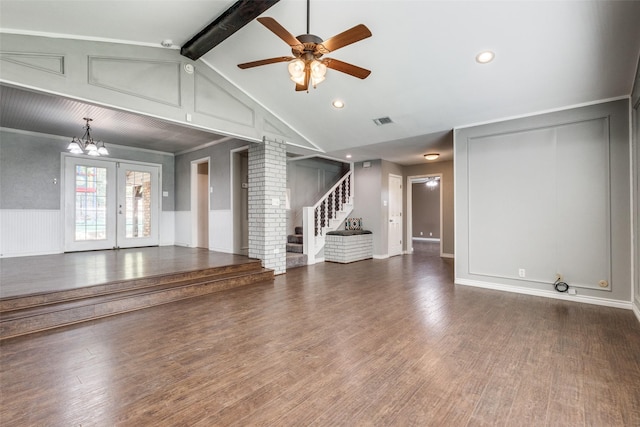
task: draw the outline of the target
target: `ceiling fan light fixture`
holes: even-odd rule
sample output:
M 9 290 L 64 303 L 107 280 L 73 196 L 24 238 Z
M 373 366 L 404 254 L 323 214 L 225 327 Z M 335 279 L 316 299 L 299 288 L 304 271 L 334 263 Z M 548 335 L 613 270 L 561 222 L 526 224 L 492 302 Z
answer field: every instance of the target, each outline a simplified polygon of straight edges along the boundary
M 437 153 L 427 153 L 429 154 L 425 154 L 424 157 L 426 160 L 430 161 L 438 159 L 440 155 Z
M 311 81 L 314 88 L 318 84 L 325 80 L 327 68 L 325 64 L 317 60 L 313 60 L 310 65 L 311 75 Z
M 298 58 L 290 62 L 288 66 L 288 70 L 290 75 L 290 79 L 296 83 L 301 85 L 304 84 L 305 76 L 305 65 L 304 61 Z

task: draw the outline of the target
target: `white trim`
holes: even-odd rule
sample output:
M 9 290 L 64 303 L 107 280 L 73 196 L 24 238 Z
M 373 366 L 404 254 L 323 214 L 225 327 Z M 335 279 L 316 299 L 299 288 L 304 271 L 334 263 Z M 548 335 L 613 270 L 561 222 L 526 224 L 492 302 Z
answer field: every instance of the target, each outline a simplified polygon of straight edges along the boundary
M 439 238 L 432 238 L 416 237 L 412 237 L 411 240 L 421 241 L 434 242 L 439 242 L 442 240 Z
M 353 166 L 353 162 L 351 162 L 347 160 L 336 158 L 334 157 L 321 154 L 309 154 L 311 155 L 306 155 L 302 156 L 294 157 L 287 158 L 287 162 L 292 162 L 310 159 L 320 158 L 338 162 L 346 164 Z
M 383 254 L 381 255 L 373 255 L 373 259 L 387 259 L 391 257 L 387 254 Z
M 71 141 L 72 137 L 37 132 L 18 129 L 4 127 L 0 127 L 0 131 L 30 136 L 45 137 L 50 140 L 59 140 L 62 142 L 67 143 Z M 115 148 L 132 151 L 151 153 L 175 157 L 174 153 L 138 147 L 113 144 L 107 140 L 108 148 Z M 67 151 L 60 152 L 73 156 L 77 156 Z M 113 158 L 109 156 L 101 156 L 98 158 L 108 159 Z M 121 160 L 124 162 L 132 162 L 129 160 Z M 78 154 L 79 157 L 84 155 Z M 150 162 L 145 164 L 151 164 Z
M 516 286 L 512 286 L 474 280 L 455 278 L 454 283 L 458 285 L 468 286 L 521 294 L 562 300 L 610 307 L 627 309 L 631 310 L 632 306 L 631 302 L 625 301 L 619 301 L 597 297 L 574 295 L 570 295 L 549 290 L 538 290 Z
M 537 111 L 519 115 L 509 116 L 497 119 L 494 119 L 487 121 L 472 123 L 453 127 L 454 135 L 456 130 L 496 123 L 519 119 L 568 110 L 606 103 L 626 99 L 630 99 L 630 95 L 616 97 L 576 104 L 555 108 Z
M 204 149 L 211 146 L 231 140 L 236 139 L 238 138 L 236 138 L 228 136 L 226 136 L 222 138 L 221 139 L 202 144 L 196 147 L 191 148 L 180 151 L 175 153 L 175 156 L 181 155 L 185 154 Z
M 211 160 L 210 156 L 201 158 L 190 161 L 190 204 L 191 226 L 191 238 L 192 246 L 196 247 L 200 244 L 198 230 L 199 223 L 203 219 L 199 217 L 198 180 L 198 164 L 207 163 L 207 212 L 206 221 L 209 222 L 211 213 Z M 209 223 L 208 225 L 207 248 L 210 248 L 211 240 L 211 228 Z
M 439 181 L 440 213 L 439 211 L 440 219 L 440 242 L 440 256 L 445 257 L 443 250 L 443 242 L 444 238 L 443 231 L 443 180 L 443 173 L 435 173 L 433 174 L 413 175 L 407 177 L 406 189 L 407 199 L 406 203 L 407 205 L 407 211 L 405 216 L 407 225 L 406 230 L 406 241 L 408 242 L 414 239 L 422 239 L 412 237 L 413 232 L 412 227 L 412 189 L 413 181 L 433 177 L 439 177 Z
M 91 36 L 80 36 L 61 33 L 56 33 L 39 31 L 35 31 L 4 28 L 0 30 L 0 34 L 4 33 L 9 34 L 44 37 L 50 38 L 100 42 L 122 44 L 136 46 L 150 47 L 168 49 L 179 50 L 181 46 L 173 45 L 170 47 L 165 47 L 158 43 L 154 43 L 134 41 Z
M 640 309 L 637 305 L 632 303 L 632 309 L 638 321 L 640 322 Z
M 441 253 L 440 256 L 442 258 L 446 258 L 453 259 L 455 258 L 455 254 L 445 253 Z

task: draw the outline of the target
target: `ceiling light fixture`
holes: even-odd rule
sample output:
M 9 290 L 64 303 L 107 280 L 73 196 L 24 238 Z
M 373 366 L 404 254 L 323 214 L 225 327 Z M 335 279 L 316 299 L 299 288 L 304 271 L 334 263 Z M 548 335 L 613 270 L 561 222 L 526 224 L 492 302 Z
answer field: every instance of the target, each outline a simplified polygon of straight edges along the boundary
M 337 99 L 332 102 L 332 106 L 337 109 L 341 109 L 344 108 L 345 105 L 343 101 L 338 99 Z
M 427 153 L 429 154 L 425 154 L 424 157 L 426 160 L 431 161 L 438 159 L 440 155 L 437 153 Z
M 476 57 L 476 61 L 479 63 L 483 64 L 491 62 L 495 57 L 495 54 L 491 51 L 484 51 L 479 53 Z
M 440 177 L 434 177 L 428 179 L 425 184 L 431 190 L 433 190 L 438 186 Z
M 75 135 L 67 148 L 72 154 L 86 154 L 92 156 L 107 156 L 109 153 L 104 144 L 104 142 L 95 142 L 91 135 L 91 128 L 89 122 L 93 120 L 90 118 L 83 118 L 86 122 L 84 127 L 85 131 L 83 136 L 79 140 Z M 100 148 L 97 144 L 101 144 Z
M 347 154 L 345 157 L 348 159 L 351 159 L 352 157 L 352 155 L 351 154 Z

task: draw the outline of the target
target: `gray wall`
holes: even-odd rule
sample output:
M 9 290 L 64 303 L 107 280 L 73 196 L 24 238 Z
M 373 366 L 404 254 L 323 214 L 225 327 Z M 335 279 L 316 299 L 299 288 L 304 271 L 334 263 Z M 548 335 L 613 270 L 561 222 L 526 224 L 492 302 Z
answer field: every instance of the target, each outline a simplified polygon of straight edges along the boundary
M 429 238 L 440 239 L 440 185 L 432 189 L 423 183 L 414 183 L 412 186 L 412 237 L 423 238 Z
M 387 253 L 387 248 L 382 243 L 382 165 L 382 160 L 373 160 L 368 162 L 371 166 L 367 168 L 363 168 L 363 162 L 358 162 L 354 164 L 354 209 L 350 216 L 355 217 L 362 218 L 362 227 L 373 232 L 373 254 L 379 256 L 383 255 Z
M 9 129 L 1 129 L 0 134 L 0 209 L 44 209 L 55 210 L 60 209 L 61 191 L 61 153 L 67 153 L 66 148 L 70 141 L 57 136 L 13 131 Z M 114 159 L 162 164 L 162 190 L 169 192 L 169 197 L 162 197 L 162 211 L 172 211 L 174 207 L 174 160 L 173 155 L 114 146 L 105 141 L 110 153 L 108 159 Z M 58 184 L 53 184 L 55 178 Z
M 441 174 L 442 178 L 441 182 L 443 218 L 441 242 L 442 252 L 453 256 L 454 252 L 454 168 L 453 161 L 441 161 L 439 162 L 430 163 L 408 166 L 404 166 L 405 183 L 406 177 L 415 176 Z M 406 210 L 406 196 L 405 198 L 405 212 Z
M 230 140 L 224 142 L 191 152 L 175 156 L 176 211 L 190 211 L 191 207 L 191 162 L 203 158 L 210 157 L 210 186 L 213 187 L 213 193 L 209 193 L 211 198 L 210 203 L 211 210 L 222 210 L 231 209 L 231 161 L 230 150 L 246 146 L 251 143 L 238 140 Z
M 578 287 L 578 296 L 595 297 L 629 302 L 631 277 L 629 238 L 630 234 L 629 105 L 627 99 L 597 105 L 458 130 L 455 134 L 456 177 L 456 280 L 460 283 L 486 283 L 494 285 L 524 287 L 540 291 L 552 291 L 556 273 L 561 273 L 570 286 Z M 599 286 L 599 280 L 608 280 L 609 286 L 605 288 Z M 520 268 L 525 268 L 526 277 L 518 277 Z

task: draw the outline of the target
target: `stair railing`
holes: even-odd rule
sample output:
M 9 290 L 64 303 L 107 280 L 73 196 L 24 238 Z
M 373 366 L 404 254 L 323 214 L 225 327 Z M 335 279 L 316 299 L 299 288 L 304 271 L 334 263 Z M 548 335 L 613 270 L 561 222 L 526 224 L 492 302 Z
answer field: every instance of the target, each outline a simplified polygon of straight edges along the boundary
M 315 255 L 320 248 L 316 248 L 315 242 L 317 237 L 323 236 L 325 228 L 330 226 L 330 221 L 337 218 L 337 213 L 343 210 L 344 204 L 351 203 L 353 195 L 353 171 L 351 170 L 344 175 L 334 186 L 322 196 L 313 207 L 303 207 L 303 221 L 304 239 L 303 237 L 304 253 L 308 255 L 309 264 L 315 263 Z

